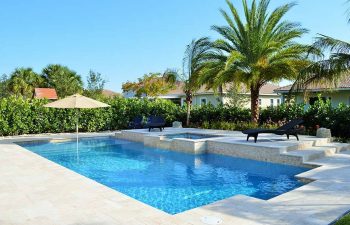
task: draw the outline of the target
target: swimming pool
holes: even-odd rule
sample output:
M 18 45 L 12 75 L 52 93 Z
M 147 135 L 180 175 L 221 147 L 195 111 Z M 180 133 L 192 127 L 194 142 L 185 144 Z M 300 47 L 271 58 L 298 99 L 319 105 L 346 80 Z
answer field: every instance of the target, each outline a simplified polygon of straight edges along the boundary
M 303 168 L 255 161 L 213 154 L 196 155 L 157 149 L 145 146 L 141 143 L 132 142 L 113 138 L 82 138 L 79 143 L 78 156 L 75 140 L 63 142 L 23 142 L 18 144 L 27 149 L 65 167 L 140 201 L 171 214 L 175 214 L 236 195 L 241 194 L 263 199 L 268 199 L 304 185 L 295 179 L 294 175 L 308 170 Z
M 195 140 L 200 139 L 211 138 L 220 137 L 222 137 L 218 135 L 204 134 L 188 133 L 178 133 L 176 134 L 172 134 L 160 135 L 162 136 L 169 139 L 180 138 L 191 139 Z

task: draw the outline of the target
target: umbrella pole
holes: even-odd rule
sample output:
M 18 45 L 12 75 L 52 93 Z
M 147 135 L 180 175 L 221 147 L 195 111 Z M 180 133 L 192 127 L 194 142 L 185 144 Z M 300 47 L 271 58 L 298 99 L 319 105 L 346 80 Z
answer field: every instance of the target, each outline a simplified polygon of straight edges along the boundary
M 77 161 L 79 164 L 79 113 L 77 109 L 76 111 L 76 118 L 77 116 L 76 123 L 76 138 L 77 150 L 76 155 L 77 153 Z

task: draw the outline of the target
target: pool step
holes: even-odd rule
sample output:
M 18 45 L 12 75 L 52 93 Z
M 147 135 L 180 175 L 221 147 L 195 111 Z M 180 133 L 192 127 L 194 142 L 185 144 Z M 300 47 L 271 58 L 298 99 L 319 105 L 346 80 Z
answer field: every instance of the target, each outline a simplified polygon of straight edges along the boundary
M 299 150 L 289 151 L 285 153 L 282 153 L 282 155 L 289 156 L 300 157 L 303 163 L 323 157 L 333 155 L 337 153 L 337 148 L 335 147 L 331 147 L 323 146 L 321 147 L 312 147 L 307 149 Z
M 327 138 L 309 138 L 298 141 L 291 142 L 293 143 L 293 144 L 286 147 L 286 151 L 288 152 L 289 151 L 302 150 L 309 149 L 315 146 L 325 146 L 329 144 L 330 142 L 331 141 Z
M 319 147 L 331 147 L 336 148 L 336 153 L 338 153 L 344 151 L 350 150 L 350 144 L 344 143 L 330 142 L 332 143 L 328 143 L 324 145 L 320 145 Z
M 296 143 L 290 146 L 286 147 L 286 151 L 292 151 L 301 150 L 313 147 L 315 144 L 316 143 L 312 140 L 301 140 L 303 141 L 294 142 Z

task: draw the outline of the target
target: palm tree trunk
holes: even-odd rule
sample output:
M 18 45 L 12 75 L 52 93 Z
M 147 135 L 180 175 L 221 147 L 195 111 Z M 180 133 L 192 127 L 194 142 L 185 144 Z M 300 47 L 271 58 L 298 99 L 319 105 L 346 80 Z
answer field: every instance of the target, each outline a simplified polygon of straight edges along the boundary
M 190 119 L 191 105 L 191 101 L 186 101 L 187 107 L 187 111 L 186 124 L 187 128 L 190 124 Z
M 188 91 L 187 93 L 186 91 L 186 97 L 187 111 L 186 124 L 187 128 L 190 124 L 190 116 L 191 110 L 192 96 L 192 92 Z
M 222 105 L 223 103 L 223 94 L 224 96 L 223 91 L 223 85 L 220 85 L 218 89 L 219 89 L 220 101 Z
M 260 88 L 261 87 L 252 85 L 251 88 L 251 118 L 252 122 L 257 123 L 258 123 L 259 119 L 259 94 Z

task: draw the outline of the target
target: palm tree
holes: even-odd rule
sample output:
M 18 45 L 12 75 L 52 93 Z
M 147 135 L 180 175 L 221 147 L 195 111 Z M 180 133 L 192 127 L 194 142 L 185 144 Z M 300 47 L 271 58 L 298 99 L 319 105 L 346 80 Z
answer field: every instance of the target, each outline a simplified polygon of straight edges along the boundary
M 299 75 L 291 88 L 291 92 L 302 90 L 306 93 L 309 86 L 322 84 L 330 88 L 334 88 L 338 85 L 340 80 L 345 76 L 347 76 L 350 68 L 350 43 L 337 39 L 324 35 L 319 35 L 314 43 L 310 49 L 310 55 L 314 57 L 316 61 L 302 71 Z M 328 50 L 330 54 L 329 58 L 325 59 L 324 52 Z
M 236 8 L 230 1 L 226 0 L 230 10 L 230 14 L 223 10 L 221 12 L 228 25 L 224 26 L 213 26 L 212 29 L 221 35 L 221 39 L 215 41 L 213 45 L 220 53 L 215 52 L 207 56 L 206 68 L 203 73 L 205 83 L 210 83 L 215 87 L 228 83 L 233 83 L 237 85 L 243 84 L 250 90 L 251 96 L 251 109 L 253 122 L 258 122 L 259 116 L 259 93 L 262 86 L 269 82 L 277 82 L 283 79 L 292 79 L 296 77 L 301 69 L 305 67 L 309 63 L 305 56 L 307 50 L 306 46 L 294 42 L 308 31 L 302 28 L 298 23 L 294 23 L 283 20 L 284 16 L 295 4 L 286 4 L 277 8 L 270 13 L 268 11 L 270 0 L 262 0 L 258 3 L 254 0 L 249 8 L 247 0 L 242 0 L 244 12 L 244 18 L 241 18 Z
M 310 47 L 309 53 L 312 58 L 315 61 L 301 72 L 292 86 L 290 93 L 291 94 L 296 91 L 303 90 L 305 96 L 307 93 L 307 87 L 315 85 L 323 85 L 330 88 L 336 88 L 341 80 L 346 76 L 349 76 L 348 72 L 350 68 L 350 43 L 347 41 L 340 40 L 326 35 L 318 34 L 313 45 Z M 348 9 L 347 13 L 349 14 L 348 21 L 350 24 L 350 10 Z M 324 53 L 330 56 L 326 58 Z M 350 4 L 350 0 L 346 1 Z
M 184 82 L 183 90 L 186 96 L 187 115 L 186 118 L 186 125 L 189 126 L 190 122 L 190 118 L 191 106 L 193 98 L 193 95 L 200 87 L 199 79 L 201 71 L 204 67 L 206 59 L 206 55 L 210 53 L 212 46 L 210 41 L 208 37 L 204 37 L 196 40 L 192 40 L 190 44 L 186 48 L 185 55 L 183 59 L 183 74 L 180 79 Z
M 9 81 L 8 86 L 9 84 L 9 89 L 14 95 L 18 96 L 22 96 L 26 98 L 32 98 L 33 96 L 35 86 L 36 87 L 40 87 L 45 86 L 44 81 L 39 75 L 32 70 L 32 68 L 17 68 L 11 75 Z
M 83 83 L 80 75 L 79 75 L 74 71 L 70 70 L 68 67 L 57 64 L 51 64 L 53 65 L 49 65 L 43 69 L 42 74 L 43 79 L 47 82 L 48 86 L 56 89 L 57 92 L 60 97 L 65 97 L 79 92 L 82 91 L 83 87 Z

